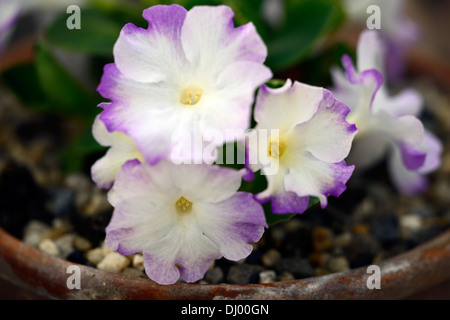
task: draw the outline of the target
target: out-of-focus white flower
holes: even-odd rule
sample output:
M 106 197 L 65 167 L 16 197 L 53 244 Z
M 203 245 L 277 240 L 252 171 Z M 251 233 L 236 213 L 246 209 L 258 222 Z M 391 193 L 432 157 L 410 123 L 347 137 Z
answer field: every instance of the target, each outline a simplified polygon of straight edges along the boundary
M 413 194 L 423 191 L 426 186 L 426 179 L 424 175 L 436 169 L 440 164 L 440 158 L 442 147 L 440 140 L 425 129 L 418 116 L 422 108 L 422 98 L 418 92 L 412 89 L 406 89 L 394 96 L 389 95 L 380 70 L 384 70 L 383 44 L 376 30 L 365 30 L 360 37 L 357 49 L 357 68 L 355 69 L 350 57 L 346 55 L 341 59 L 345 69 L 345 75 L 338 67 L 331 70 L 335 85 L 333 91 L 339 99 L 345 103 L 351 110 L 347 118 L 349 122 L 356 124 L 359 131 L 355 139 L 348 161 L 360 169 L 366 168 L 376 163 L 389 153 L 389 168 L 392 181 L 398 190 L 406 194 Z

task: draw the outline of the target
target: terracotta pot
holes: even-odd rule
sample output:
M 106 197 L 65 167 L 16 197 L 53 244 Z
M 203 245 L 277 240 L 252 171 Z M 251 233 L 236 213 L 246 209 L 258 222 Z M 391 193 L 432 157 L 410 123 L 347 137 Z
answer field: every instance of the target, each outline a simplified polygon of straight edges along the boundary
M 370 275 L 365 267 L 344 272 L 292 281 L 276 282 L 269 284 L 233 285 L 226 284 L 204 285 L 179 283 L 167 286 L 158 285 L 151 280 L 110 273 L 86 266 L 80 266 L 81 289 L 69 289 L 66 284 L 71 272 L 67 273 L 68 266 L 74 265 L 67 261 L 47 255 L 26 245 L 0 228 L 0 297 L 11 299 L 179 299 L 279 299 L 283 300 L 294 299 L 393 299 L 416 298 L 450 298 L 450 230 L 430 241 L 405 253 L 377 264 L 381 270 L 381 289 L 367 289 L 367 280 Z M 439 295 L 433 297 L 433 291 Z M 435 290 L 426 293 L 427 289 Z
M 151 280 L 104 272 L 94 268 L 80 265 L 81 289 L 69 289 L 66 284 L 69 276 L 68 269 L 73 263 L 47 255 L 25 244 L 0 228 L 0 298 L 5 299 L 277 299 L 281 300 L 296 299 L 420 299 L 431 298 L 450 299 L 450 230 L 427 242 L 407 252 L 377 264 L 381 270 L 381 289 L 368 289 L 367 280 L 370 275 L 364 267 L 344 272 L 298 280 L 278 282 L 267 284 L 233 285 L 228 284 L 204 285 L 179 283 L 162 287 Z M 427 63 L 422 63 L 423 59 L 413 56 L 410 67 L 413 72 L 429 74 L 446 88 L 450 87 L 449 67 L 438 61 L 427 59 Z

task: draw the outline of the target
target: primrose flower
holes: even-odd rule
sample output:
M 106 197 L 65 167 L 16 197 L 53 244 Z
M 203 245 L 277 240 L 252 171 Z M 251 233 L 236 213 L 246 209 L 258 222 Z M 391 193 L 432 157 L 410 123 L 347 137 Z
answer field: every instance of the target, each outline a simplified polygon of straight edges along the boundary
M 106 229 L 106 242 L 110 249 L 125 255 L 143 251 L 144 265 L 147 275 L 159 284 L 173 284 L 181 277 L 187 282 L 194 282 L 202 278 L 213 260 L 223 257 L 232 260 L 240 260 L 249 255 L 253 249 L 251 243 L 260 240 L 266 226 L 264 212 L 260 204 L 254 200 L 251 193 L 237 192 L 240 185 L 243 172 L 214 165 L 200 164 L 186 164 L 176 165 L 165 159 L 153 166 L 133 160 L 126 163 L 117 174 L 115 182 L 108 195 L 110 202 L 115 208 L 110 222 Z
M 189 11 L 178 5 L 157 5 L 144 10 L 143 15 L 149 24 L 146 30 L 129 23 L 123 28 L 114 47 L 115 63 L 106 65 L 98 90 L 101 95 L 112 101 L 99 105 L 104 109 L 100 117 L 109 131 L 120 131 L 131 137 L 149 164 L 156 164 L 160 159 L 170 157 L 179 163 L 192 156 L 189 141 L 185 136 L 192 136 L 194 132 L 200 132 L 202 141 L 217 146 L 244 137 L 245 130 L 249 127 L 254 93 L 257 87 L 271 77 L 271 72 L 263 63 L 267 55 L 267 49 L 252 23 L 235 28 L 233 24 L 233 12 L 228 6 L 196 6 Z M 201 155 L 207 161 L 214 160 L 215 155 Z M 225 130 L 234 131 L 234 135 L 224 134 Z M 210 130 L 222 134 L 207 135 Z M 182 161 L 176 157 L 183 157 Z
M 353 138 L 357 130 L 355 126 L 347 123 L 345 119 L 349 109 L 343 104 L 336 100 L 328 90 L 292 81 L 288 79 L 283 87 L 274 89 L 264 85 L 259 90 L 256 102 L 254 114 L 257 124 L 254 130 L 248 134 L 247 145 L 249 154 L 247 163 L 252 171 L 261 170 L 266 176 L 268 184 L 267 189 L 257 195 L 257 199 L 262 202 L 271 200 L 272 213 L 302 213 L 307 209 L 310 195 L 319 198 L 322 208 L 326 207 L 328 195 L 338 196 L 346 189 L 345 185 L 353 171 L 354 167 L 346 165 L 344 161 L 349 152 Z
M 420 38 L 420 28 L 414 21 L 410 19 L 406 13 L 405 6 L 407 2 L 404 0 L 387 1 L 383 0 L 360 0 L 358 1 L 350 0 L 343 1 L 344 9 L 352 20 L 366 27 L 367 21 L 371 12 L 367 12 L 368 8 L 374 5 L 380 8 L 380 27 L 379 31 L 384 44 L 384 51 L 383 53 L 386 64 L 386 70 L 380 70 L 385 77 L 388 76 L 390 80 L 398 80 L 404 72 L 405 64 L 405 55 L 412 45 L 418 42 Z
M 348 105 L 351 111 L 347 118 L 349 122 L 356 124 L 359 131 L 355 139 L 348 161 L 355 164 L 357 168 L 362 169 L 369 167 L 382 159 L 388 153 L 389 157 L 388 164 L 391 180 L 400 192 L 407 194 L 413 194 L 423 191 L 426 186 L 426 179 L 424 175 L 434 170 L 440 165 L 441 143 L 432 133 L 426 130 L 421 122 L 417 117 L 422 107 L 422 98 L 418 92 L 410 88 L 406 89 L 394 96 L 389 95 L 383 81 L 382 75 L 379 70 L 384 70 L 383 45 L 377 32 L 368 30 L 362 33 L 359 40 L 357 50 L 357 71 L 349 56 L 343 56 L 342 60 L 345 70 L 345 74 L 336 67 L 332 71 L 335 87 L 333 91 L 339 99 Z
M 92 133 L 95 139 L 102 146 L 109 148 L 105 155 L 94 163 L 91 169 L 91 177 L 98 187 L 108 189 L 112 186 L 116 175 L 122 165 L 128 161 L 136 159 L 142 162 L 144 161 L 143 157 L 130 137 L 119 131 L 109 132 L 104 124 L 100 119 L 98 115 L 94 121 Z

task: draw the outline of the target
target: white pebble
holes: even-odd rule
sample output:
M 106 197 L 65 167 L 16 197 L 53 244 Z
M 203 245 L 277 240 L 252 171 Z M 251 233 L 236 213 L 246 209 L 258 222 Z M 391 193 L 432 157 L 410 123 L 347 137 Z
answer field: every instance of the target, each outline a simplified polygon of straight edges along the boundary
M 406 238 L 409 238 L 413 233 L 421 228 L 423 223 L 422 219 L 419 215 L 415 214 L 409 214 L 407 215 L 401 216 L 399 220 L 400 230 L 401 234 Z
M 102 249 L 97 247 L 86 252 L 86 259 L 91 263 L 95 265 L 96 265 L 102 261 L 105 256 L 103 253 Z
M 119 273 L 127 267 L 129 266 L 130 262 L 128 258 L 116 252 L 109 252 L 104 258 L 96 267 L 100 270 L 106 271 L 108 272 Z
M 144 268 L 144 259 L 142 255 L 140 254 L 135 254 L 134 256 L 133 254 L 132 265 L 133 267 L 139 269 L 139 270 L 143 270 Z
M 48 237 L 51 229 L 50 226 L 40 221 L 36 220 L 33 220 L 28 223 L 24 229 L 24 231 L 23 242 L 28 245 L 37 248 L 39 244 L 43 239 Z
M 259 282 L 263 284 L 264 283 L 270 283 L 275 281 L 276 279 L 276 275 L 275 271 L 271 270 L 266 270 L 261 272 L 260 272 L 259 276 L 260 280 Z
M 59 255 L 59 250 L 56 244 L 51 240 L 47 238 L 41 241 L 38 246 L 39 250 L 47 254 L 55 257 Z
M 83 237 L 78 235 L 76 235 L 74 241 L 74 245 L 76 249 L 80 251 L 85 252 L 91 249 L 92 247 L 92 245 L 90 241 Z
M 73 247 L 75 235 L 71 233 L 67 234 L 65 234 L 58 238 L 54 240 L 54 242 L 57 246 L 59 250 L 61 258 L 65 258 L 71 253 L 74 251 L 74 245 Z

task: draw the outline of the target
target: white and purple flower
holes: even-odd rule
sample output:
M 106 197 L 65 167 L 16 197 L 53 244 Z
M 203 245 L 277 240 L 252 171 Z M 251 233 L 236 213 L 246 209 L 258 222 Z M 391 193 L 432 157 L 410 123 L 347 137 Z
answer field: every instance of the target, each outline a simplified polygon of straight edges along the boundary
M 115 209 L 111 220 L 106 230 L 106 242 L 110 249 L 115 250 L 124 255 L 128 255 L 142 251 L 146 273 L 153 280 L 160 284 L 173 284 L 181 277 L 187 282 L 194 282 L 202 278 L 213 260 L 224 257 L 230 260 L 239 260 L 248 256 L 252 250 L 251 242 L 260 240 L 266 226 L 264 212 L 260 204 L 254 200 L 251 193 L 237 192 L 240 186 L 243 172 L 213 165 L 202 164 L 196 165 L 190 164 L 176 165 L 164 159 L 153 166 L 134 160 L 126 163 L 117 174 L 115 182 L 109 194 L 109 200 Z
M 406 89 L 394 96 L 390 96 L 385 85 L 380 70 L 384 70 L 385 66 L 383 52 L 383 44 L 376 30 L 367 30 L 361 34 L 357 48 L 357 70 L 348 55 L 343 56 L 342 60 L 345 70 L 345 74 L 336 67 L 332 71 L 335 88 L 332 90 L 340 100 L 344 102 L 351 110 L 347 120 L 355 124 L 359 130 L 350 154 L 348 160 L 362 170 L 376 163 L 389 153 L 388 165 L 392 181 L 399 191 L 405 194 L 415 194 L 423 191 L 427 184 L 425 175 L 439 167 L 442 148 L 441 142 L 430 132 L 425 129 L 418 116 L 422 108 L 422 99 L 419 93 L 412 89 Z
M 233 22 L 233 12 L 228 6 L 197 6 L 188 11 L 179 5 L 157 5 L 144 10 L 143 15 L 149 24 L 146 30 L 129 23 L 123 28 L 114 47 L 115 63 L 106 65 L 98 90 L 101 95 L 112 101 L 99 105 L 104 109 L 99 117 L 110 132 L 119 131 L 131 137 L 149 164 L 154 164 L 163 158 L 174 157 L 194 157 L 190 152 L 190 145 L 184 146 L 186 136 L 195 132 L 205 133 L 211 130 L 222 132 L 235 129 L 239 136 L 219 135 L 212 137 L 201 137 L 207 142 L 219 146 L 228 141 L 223 141 L 225 136 L 231 140 L 243 138 L 245 130 L 250 126 L 251 108 L 256 88 L 271 77 L 271 72 L 263 63 L 267 55 L 267 48 L 251 23 L 235 28 Z M 186 152 L 172 152 L 175 147 L 178 151 L 186 148 Z M 179 163 L 185 160 L 172 159 Z M 211 163 L 211 159 L 202 159 Z
M 249 153 L 248 160 L 249 166 L 252 171 L 262 170 L 262 174 L 266 175 L 268 184 L 267 189 L 257 195 L 257 199 L 262 202 L 271 201 L 272 213 L 303 213 L 307 208 L 310 196 L 318 197 L 322 208 L 327 207 L 327 195 L 339 196 L 346 188 L 345 184 L 352 174 L 354 167 L 346 165 L 344 161 L 350 150 L 353 138 L 357 131 L 356 127 L 345 120 L 349 110 L 345 105 L 336 100 L 328 90 L 292 81 L 288 79 L 283 87 L 274 89 L 264 85 L 260 88 L 257 98 L 254 113 L 257 124 L 254 130 L 248 134 L 247 147 Z M 266 130 L 276 130 L 277 135 L 265 134 Z
M 365 27 L 370 16 L 370 12 L 366 11 L 374 5 L 380 8 L 380 27 L 379 32 L 384 44 L 382 53 L 384 57 L 386 66 L 386 70 L 380 70 L 385 77 L 389 77 L 389 80 L 398 80 L 404 74 L 406 55 L 413 45 L 419 42 L 421 35 L 420 27 L 412 20 L 408 16 L 406 12 L 406 8 L 407 1 L 403 0 L 395 0 L 391 1 L 379 0 L 343 0 L 344 8 L 351 20 Z
M 134 160 L 135 159 L 141 162 L 144 161 L 142 154 L 140 153 L 132 139 L 124 133 L 119 131 L 109 132 L 104 124 L 100 119 L 98 115 L 94 122 L 92 130 L 93 136 L 99 144 L 105 147 L 109 147 L 105 155 L 101 158 L 97 160 L 91 168 L 91 176 L 93 180 L 99 188 L 110 189 L 118 172 L 123 164 L 130 160 Z

